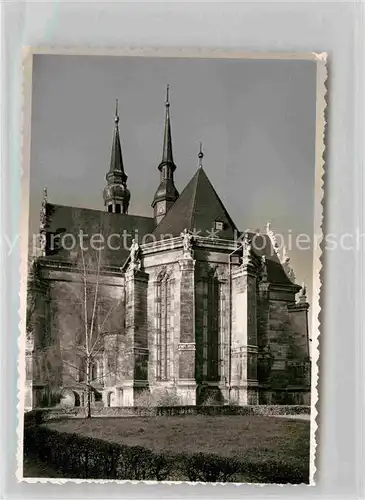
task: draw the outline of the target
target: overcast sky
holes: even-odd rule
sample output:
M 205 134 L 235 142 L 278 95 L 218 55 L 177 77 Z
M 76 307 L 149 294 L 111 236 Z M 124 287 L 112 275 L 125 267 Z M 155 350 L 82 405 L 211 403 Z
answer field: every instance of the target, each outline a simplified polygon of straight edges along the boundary
M 205 171 L 224 203 L 233 220 L 240 229 L 265 229 L 266 222 L 270 220 L 275 231 L 284 235 L 304 233 L 313 236 L 315 150 L 316 64 L 312 61 L 263 60 L 186 59 L 125 57 L 34 55 L 31 143 L 31 231 L 37 231 L 43 186 L 47 185 L 49 202 L 103 210 L 102 193 L 109 164 L 114 122 L 115 99 L 119 98 L 121 143 L 131 197 L 129 213 L 152 216 L 151 202 L 159 181 L 158 165 L 161 159 L 164 118 L 165 84 L 170 83 L 171 117 L 176 186 L 180 192 L 197 170 L 199 141 L 203 142 Z M 288 252 L 299 282 L 306 281 L 310 291 L 312 280 L 312 252 L 294 249 Z

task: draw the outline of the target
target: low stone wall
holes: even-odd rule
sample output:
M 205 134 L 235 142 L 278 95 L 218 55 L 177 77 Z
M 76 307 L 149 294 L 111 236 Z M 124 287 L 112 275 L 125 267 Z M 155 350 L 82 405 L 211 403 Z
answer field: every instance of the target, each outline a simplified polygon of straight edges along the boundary
M 245 406 L 184 406 L 154 407 L 150 408 L 144 407 L 97 407 L 93 408 L 91 413 L 93 417 L 135 417 L 158 416 L 210 415 L 208 416 L 221 415 L 259 415 L 263 416 L 286 415 L 310 414 L 310 407 L 301 405 L 249 405 Z M 25 414 L 25 424 L 39 424 L 45 421 L 62 418 L 86 418 L 86 408 L 82 407 L 74 408 L 42 408 L 31 411 Z

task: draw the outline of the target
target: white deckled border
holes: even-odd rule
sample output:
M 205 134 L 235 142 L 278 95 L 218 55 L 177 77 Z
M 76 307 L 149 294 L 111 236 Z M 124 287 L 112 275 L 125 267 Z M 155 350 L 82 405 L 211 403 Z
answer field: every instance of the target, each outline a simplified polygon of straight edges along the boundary
M 326 82 L 327 76 L 327 54 L 311 52 L 252 52 L 199 48 L 141 48 L 137 47 L 119 48 L 100 48 L 88 47 L 58 48 L 50 46 L 39 47 L 24 47 L 22 60 L 23 70 L 22 99 L 22 149 L 21 153 L 22 163 L 22 204 L 20 227 L 20 274 L 21 278 L 20 289 L 19 330 L 18 345 L 19 349 L 18 368 L 18 402 L 17 406 L 18 418 L 17 433 L 18 439 L 16 476 L 19 482 L 64 484 L 69 482 L 76 483 L 156 484 L 157 481 L 107 480 L 52 478 L 23 478 L 23 440 L 25 369 L 26 327 L 26 304 L 28 253 L 28 234 L 30 162 L 31 110 L 33 57 L 35 54 L 60 55 L 78 55 L 134 57 L 215 58 L 265 60 L 309 60 L 317 62 L 316 101 L 315 177 L 314 237 L 312 308 L 312 333 L 311 414 L 310 445 L 310 470 L 309 485 L 315 486 L 317 444 L 316 435 L 318 428 L 317 416 L 318 390 L 319 330 L 320 326 L 319 317 L 321 310 L 320 302 L 322 258 L 322 249 L 316 242 L 323 239 L 323 187 L 325 139 Z M 208 485 L 213 483 L 205 483 L 182 481 L 161 481 L 160 484 L 188 484 L 194 486 L 198 484 Z M 222 486 L 229 484 L 239 486 L 243 484 L 252 487 L 273 485 L 254 483 L 233 483 L 214 483 Z M 300 485 L 282 484 L 279 486 L 296 487 Z
M 320 327 L 319 316 L 321 311 L 320 296 L 322 285 L 321 281 L 322 259 L 322 248 L 323 240 L 320 246 L 315 238 L 313 253 L 313 258 L 312 305 L 312 335 L 311 358 L 312 362 L 311 373 L 311 416 L 310 439 L 310 485 L 315 485 L 316 465 L 316 452 L 317 446 L 316 435 L 318 427 L 317 416 L 319 369 L 318 363 L 319 357 L 319 337 Z M 315 192 L 314 201 L 315 205 L 314 210 L 314 234 L 319 236 L 323 239 L 323 200 L 324 196 L 323 179 L 324 171 L 325 131 L 326 121 L 325 117 L 327 103 L 325 98 L 327 91 L 325 83 L 328 75 L 326 63 L 327 63 L 327 53 L 317 54 L 317 74 L 316 125 L 315 148 Z

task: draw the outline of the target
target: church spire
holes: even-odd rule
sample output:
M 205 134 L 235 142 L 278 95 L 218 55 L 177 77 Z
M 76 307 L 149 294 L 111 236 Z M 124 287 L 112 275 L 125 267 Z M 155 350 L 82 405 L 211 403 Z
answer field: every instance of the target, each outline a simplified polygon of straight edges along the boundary
M 105 188 L 103 193 L 105 206 L 108 212 L 127 214 L 130 198 L 130 193 L 127 187 L 127 180 L 128 176 L 125 174 L 122 153 L 119 130 L 118 98 L 116 101 L 116 105 L 114 121 L 115 124 L 114 129 L 111 155 L 109 172 L 106 175 L 107 185 Z
M 171 130 L 170 110 L 169 87 L 167 84 L 165 106 L 165 118 L 163 144 L 162 160 L 158 166 L 158 170 L 161 172 L 160 177 L 160 183 L 153 200 L 152 205 L 154 212 L 154 216 L 156 224 L 160 222 L 177 199 L 179 194 L 174 184 L 174 171 L 177 169 L 173 159 Z
M 115 125 L 114 129 L 112 147 L 110 164 L 110 168 L 109 172 L 120 172 L 124 183 L 126 183 L 127 179 L 127 175 L 125 174 L 124 169 L 119 131 L 119 124 L 118 103 L 118 99 L 116 99 L 116 104 L 115 115 L 114 119 Z
M 173 161 L 172 143 L 171 134 L 170 112 L 169 91 L 169 86 L 168 84 L 166 89 L 165 112 L 165 123 L 164 138 L 163 149 L 162 160 L 159 166 L 160 171 L 164 164 L 170 164 L 175 171 L 176 167 Z

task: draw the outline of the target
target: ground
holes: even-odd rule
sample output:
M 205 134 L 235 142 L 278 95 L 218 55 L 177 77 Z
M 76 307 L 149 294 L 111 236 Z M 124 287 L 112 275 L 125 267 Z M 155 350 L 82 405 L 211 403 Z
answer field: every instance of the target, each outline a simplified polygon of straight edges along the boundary
M 309 459 L 309 421 L 274 417 L 252 416 L 170 416 L 166 417 L 154 417 L 70 419 L 47 423 L 49 427 L 64 432 L 76 433 L 117 443 L 142 446 L 155 451 L 161 451 L 173 453 L 190 452 L 212 453 L 229 457 L 243 457 L 254 462 L 259 462 L 273 459 L 302 468 L 308 465 Z

